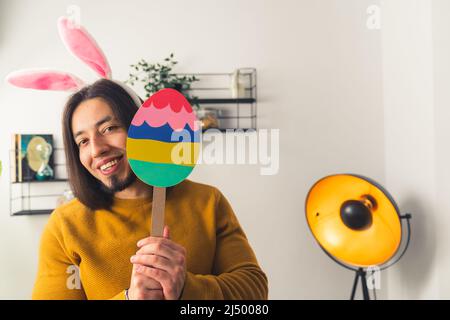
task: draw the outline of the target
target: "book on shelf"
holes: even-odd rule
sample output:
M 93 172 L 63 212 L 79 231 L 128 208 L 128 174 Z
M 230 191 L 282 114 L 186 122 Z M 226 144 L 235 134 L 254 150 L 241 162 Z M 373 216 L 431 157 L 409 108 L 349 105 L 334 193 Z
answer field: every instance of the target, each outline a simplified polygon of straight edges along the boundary
M 17 139 L 16 134 L 13 134 L 12 137 L 12 147 L 9 159 L 10 159 L 10 178 L 11 182 L 18 182 L 17 167 L 17 151 L 16 153 L 17 147 Z
M 12 141 L 13 145 L 14 161 L 12 161 L 11 170 L 11 182 L 20 182 L 40 180 L 50 180 L 54 179 L 54 173 L 53 136 L 50 134 L 14 134 Z

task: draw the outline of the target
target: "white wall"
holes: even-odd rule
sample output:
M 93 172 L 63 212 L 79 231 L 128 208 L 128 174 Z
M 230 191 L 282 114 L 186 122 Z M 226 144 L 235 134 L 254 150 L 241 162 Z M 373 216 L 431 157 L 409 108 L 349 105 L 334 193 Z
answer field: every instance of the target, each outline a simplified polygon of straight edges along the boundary
M 448 168 L 450 161 L 450 150 L 449 146 L 450 136 L 450 128 L 448 121 L 450 118 L 450 92 L 449 88 L 450 80 L 450 38 L 447 36 L 450 29 L 450 19 L 447 18 L 450 11 L 450 2 L 443 0 L 434 0 L 432 8 L 433 24 L 433 47 L 434 53 L 433 57 L 434 67 L 434 98 L 435 106 L 434 111 L 435 126 L 436 182 L 436 214 L 435 225 L 438 226 L 437 233 L 437 247 L 436 254 L 440 277 L 439 282 L 439 298 L 450 299 L 450 284 L 448 272 L 450 269 L 450 252 L 449 248 L 450 240 L 450 233 L 448 232 L 450 224 L 450 199 L 449 195 L 450 187 L 450 171 Z
M 450 5 L 448 1 L 399 0 L 395 1 L 385 1 L 382 8 L 383 16 L 382 32 L 383 86 L 385 118 L 386 174 L 386 185 L 396 198 L 403 212 L 413 213 L 412 226 L 412 239 L 410 247 L 403 260 L 388 272 L 388 297 L 394 299 L 448 299 L 450 295 L 450 277 L 447 270 L 450 266 L 449 231 L 450 219 L 448 215 L 450 204 L 448 195 L 450 190 L 448 165 L 450 157 L 448 145 L 450 134 L 448 123 L 450 95 L 448 88 L 450 76 L 450 43 L 448 38 L 450 27 L 449 19 Z
M 366 29 L 367 7 L 380 1 L 360 0 L 306 0 L 262 1 L 258 0 L 128 1 L 14 1 L 0 0 L 0 79 L 12 70 L 27 67 L 49 66 L 70 71 L 92 80 L 94 76 L 66 52 L 57 35 L 55 24 L 57 17 L 65 13 L 67 5 L 74 4 L 81 6 L 81 21 L 95 37 L 106 52 L 116 78 L 126 79 L 129 65 L 142 57 L 158 61 L 173 51 L 180 62 L 179 72 L 230 72 L 237 67 L 255 66 L 258 70 L 259 96 L 258 111 L 260 128 L 280 128 L 280 172 L 274 176 L 260 176 L 258 166 L 199 166 L 191 178 L 218 186 L 230 200 L 256 252 L 262 266 L 269 276 L 270 299 L 348 299 L 354 275 L 338 266 L 322 253 L 308 230 L 304 216 L 304 200 L 309 187 L 322 176 L 337 172 L 355 172 L 383 182 L 385 171 L 384 122 L 380 31 Z M 41 231 L 48 217 L 10 217 L 8 211 L 8 175 L 4 174 L 0 181 L 0 251 L 0 298 L 29 298 L 36 269 L 36 252 Z M 65 95 L 58 93 L 27 92 L 0 83 L 0 105 L 3 115 L 0 119 L 0 158 L 6 161 L 11 132 L 50 132 L 60 138 L 59 119 Z
M 438 298 L 436 253 L 437 245 L 436 223 L 437 215 L 436 208 L 435 161 L 434 114 L 432 34 L 432 14 L 430 1 L 393 1 L 383 3 L 382 38 L 383 66 L 383 85 L 385 118 L 386 176 L 386 186 L 393 194 L 403 212 L 413 213 L 412 226 L 412 240 L 407 253 L 400 263 L 389 270 L 389 298 Z

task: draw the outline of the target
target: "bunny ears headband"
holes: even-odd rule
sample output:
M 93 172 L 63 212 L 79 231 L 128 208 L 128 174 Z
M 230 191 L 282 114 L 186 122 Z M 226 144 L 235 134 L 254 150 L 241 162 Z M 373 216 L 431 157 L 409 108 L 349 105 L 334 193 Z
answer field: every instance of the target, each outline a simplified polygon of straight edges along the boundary
M 132 98 L 138 107 L 141 105 L 140 99 L 134 91 L 123 83 L 111 78 L 111 69 L 107 60 L 103 52 L 91 35 L 81 26 L 77 25 L 65 16 L 58 19 L 58 28 L 60 36 L 67 49 L 102 78 L 108 79 L 123 87 Z M 76 76 L 67 72 L 43 69 L 27 69 L 13 72 L 6 77 L 6 81 L 15 86 L 22 88 L 42 90 L 71 91 L 77 91 L 87 84 Z

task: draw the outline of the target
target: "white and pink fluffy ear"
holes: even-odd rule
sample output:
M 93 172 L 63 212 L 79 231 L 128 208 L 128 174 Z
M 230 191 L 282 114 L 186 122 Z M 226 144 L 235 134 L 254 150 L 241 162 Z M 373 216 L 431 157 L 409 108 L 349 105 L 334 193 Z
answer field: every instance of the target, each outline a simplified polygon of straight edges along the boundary
M 57 71 L 40 69 L 30 69 L 26 70 L 22 70 L 13 72 L 6 77 L 6 81 L 13 85 L 21 88 L 41 90 L 72 91 L 76 91 L 84 86 L 84 82 L 76 76 L 66 72 Z
M 96 72 L 101 78 L 111 79 L 111 69 L 107 60 L 103 52 L 91 35 L 81 26 L 77 25 L 72 21 L 66 17 L 60 17 L 58 20 L 58 28 L 60 36 L 66 47 L 69 51 Z

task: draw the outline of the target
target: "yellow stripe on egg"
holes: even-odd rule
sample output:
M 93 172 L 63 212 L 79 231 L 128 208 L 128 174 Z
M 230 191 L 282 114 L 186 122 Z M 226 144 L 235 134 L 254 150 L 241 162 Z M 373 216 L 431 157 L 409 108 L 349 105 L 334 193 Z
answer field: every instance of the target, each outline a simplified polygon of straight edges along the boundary
M 127 155 L 128 159 L 158 163 L 163 163 L 187 166 L 194 166 L 198 160 L 199 152 L 199 143 L 185 142 L 171 143 L 147 139 L 135 139 L 127 137 Z

